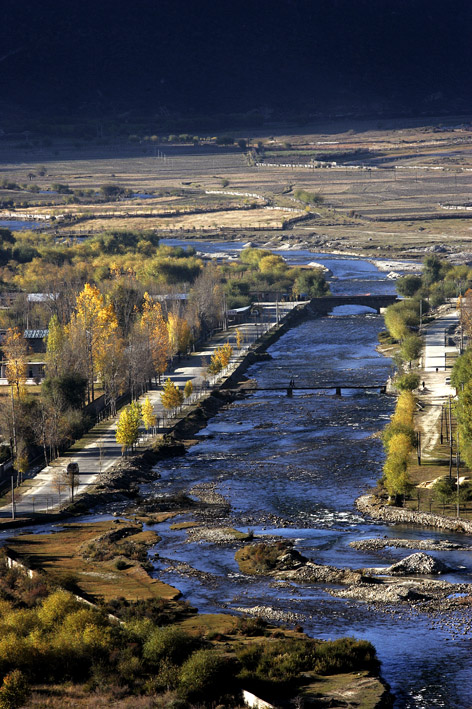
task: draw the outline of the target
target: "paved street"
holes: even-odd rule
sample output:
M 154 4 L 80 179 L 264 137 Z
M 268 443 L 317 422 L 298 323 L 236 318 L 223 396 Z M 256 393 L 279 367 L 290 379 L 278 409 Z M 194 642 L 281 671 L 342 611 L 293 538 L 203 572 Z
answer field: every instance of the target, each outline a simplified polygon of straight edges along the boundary
M 447 352 L 457 350 L 454 346 L 450 347 L 446 344 L 447 334 L 450 328 L 457 326 L 459 319 L 459 314 L 457 310 L 451 309 L 437 318 L 425 328 L 424 368 L 428 371 L 445 370 Z
M 459 312 L 451 306 L 430 324 L 426 325 L 423 332 L 425 341 L 423 356 L 423 369 L 420 373 L 425 384 L 424 389 L 420 386 L 419 395 L 419 400 L 425 408 L 417 414 L 417 421 L 422 434 L 422 449 L 426 453 L 434 448 L 439 438 L 439 422 L 443 404 L 448 401 L 449 397 L 455 396 L 455 390 L 447 380 L 450 378 L 451 369 L 445 369 L 446 357 L 448 353 L 457 352 L 457 348 L 446 344 L 445 332 L 451 327 L 457 325 L 459 320 Z

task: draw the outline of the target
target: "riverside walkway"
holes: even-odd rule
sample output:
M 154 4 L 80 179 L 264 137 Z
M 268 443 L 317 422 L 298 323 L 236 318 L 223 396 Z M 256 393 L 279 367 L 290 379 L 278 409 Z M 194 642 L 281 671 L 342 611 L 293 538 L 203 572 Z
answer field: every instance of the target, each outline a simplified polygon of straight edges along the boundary
M 75 443 L 66 453 L 23 482 L 21 486 L 15 489 L 15 517 L 24 518 L 38 513 L 57 512 L 63 504 L 70 502 L 70 491 L 61 479 L 69 462 L 78 462 L 80 471 L 75 497 L 85 492 L 100 481 L 101 476 L 122 458 L 121 446 L 115 440 L 118 417 L 98 423 L 80 440 Z M 276 325 L 277 316 L 281 324 L 291 309 L 305 302 L 270 303 L 259 303 L 262 314 L 257 321 L 239 324 L 217 333 L 203 345 L 201 350 L 181 359 L 172 370 L 164 375 L 163 380 L 169 378 L 182 389 L 186 381 L 191 380 L 194 388 L 193 394 L 182 408 L 181 416 L 213 389 L 219 387 L 236 368 L 253 345 L 263 334 Z M 160 435 L 166 432 L 178 418 L 173 418 L 164 410 L 160 398 L 162 390 L 161 386 L 157 389 L 151 389 L 138 400 L 142 403 L 147 396 L 152 403 L 159 425 L 154 434 Z M 215 377 L 209 377 L 207 370 L 211 356 L 217 348 L 229 340 L 235 351 L 227 368 Z M 0 506 L 0 519 L 12 518 L 12 504 Z M 141 428 L 139 446 L 146 446 L 151 437 Z M 243 339 L 241 350 L 236 352 L 236 328 L 242 333 Z
M 452 303 L 441 307 L 441 311 L 435 320 L 424 327 L 424 345 L 420 375 L 425 385 L 418 390 L 418 398 L 424 409 L 417 413 L 417 420 L 422 436 L 422 448 L 426 455 L 434 448 L 439 439 L 441 411 L 444 404 L 456 393 L 449 380 L 451 371 L 447 364 L 448 355 L 457 354 L 458 350 L 456 346 L 449 345 L 448 332 L 455 328 L 459 322 L 459 313 Z

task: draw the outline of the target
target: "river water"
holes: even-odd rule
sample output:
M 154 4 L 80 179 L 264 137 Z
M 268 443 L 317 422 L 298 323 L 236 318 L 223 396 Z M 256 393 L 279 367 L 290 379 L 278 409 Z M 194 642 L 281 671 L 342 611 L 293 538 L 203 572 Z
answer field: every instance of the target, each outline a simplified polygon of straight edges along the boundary
M 415 528 L 374 524 L 363 519 L 355 509 L 354 500 L 380 477 L 383 456 L 380 441 L 372 437 L 388 420 L 395 401 L 382 394 L 350 390 L 340 398 L 318 392 L 297 393 L 290 399 L 280 391 L 260 391 L 234 403 L 214 417 L 200 434 L 201 440 L 182 457 L 156 466 L 162 478 L 149 488 L 149 493 L 172 493 L 206 483 L 216 484 L 216 491 L 232 505 L 224 524 L 266 535 L 293 539 L 297 549 L 316 562 L 356 568 L 387 565 L 409 554 L 410 550 L 388 548 L 380 552 L 358 552 L 349 547 L 349 541 L 378 536 L 455 539 L 454 535 Z M 442 707 L 464 709 L 472 706 L 471 636 L 452 632 L 445 624 L 433 622 L 430 617 L 401 608 L 375 609 L 365 604 L 334 598 L 317 586 L 276 583 L 266 578 L 240 575 L 234 556 L 237 546 L 188 541 L 186 530 L 170 530 L 170 524 L 158 528 L 164 540 L 154 549 L 162 558 L 154 563 L 163 580 L 176 585 L 202 612 L 217 612 L 261 606 L 288 614 L 287 620 L 300 623 L 308 634 L 325 639 L 349 635 L 373 641 L 382 662 L 382 673 L 396 696 L 396 708 Z M 273 359 L 253 366 L 247 374 L 256 378 L 261 388 L 278 387 L 293 376 L 298 386 L 331 383 L 383 383 L 390 372 L 390 361 L 376 353 L 377 334 L 384 324 L 380 315 L 352 307 L 337 311 L 331 316 L 305 322 L 287 333 L 268 349 Z M 334 275 L 330 289 L 337 293 L 391 292 L 394 286 L 376 267 L 366 261 L 301 252 L 283 252 L 294 263 L 315 260 L 328 266 Z M 464 573 L 444 577 L 452 581 L 472 581 L 472 558 L 468 552 L 444 552 L 435 554 L 450 565 L 467 567 Z M 176 572 L 166 559 L 186 562 L 200 573 L 193 575 Z M 204 248 L 228 250 L 228 243 Z M 188 515 L 171 522 L 189 520 Z

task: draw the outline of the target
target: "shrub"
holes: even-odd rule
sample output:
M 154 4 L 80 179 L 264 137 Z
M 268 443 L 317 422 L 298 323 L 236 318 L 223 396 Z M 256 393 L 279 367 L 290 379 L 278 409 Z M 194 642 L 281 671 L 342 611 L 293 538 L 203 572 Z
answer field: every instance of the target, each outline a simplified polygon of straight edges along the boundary
M 321 205 L 324 201 L 323 196 L 319 193 L 312 193 L 308 191 L 300 189 L 296 189 L 294 192 L 294 197 L 299 200 L 305 204 L 310 205 Z
M 293 640 L 285 638 L 275 642 L 247 645 L 237 651 L 237 656 L 242 668 L 238 677 L 255 690 L 262 688 L 269 682 L 274 682 L 280 685 L 289 685 L 295 682 L 301 672 L 314 669 L 316 643 L 311 640 Z
M 176 626 L 170 626 L 162 628 L 158 628 L 153 632 L 149 636 L 143 647 L 143 657 L 149 665 L 158 666 L 164 658 L 173 664 L 180 664 L 187 659 L 196 646 L 197 642 L 195 639 Z
M 380 663 L 377 658 L 375 648 L 370 642 L 363 640 L 358 641 L 353 638 L 346 637 L 333 641 L 323 643 L 317 647 L 314 671 L 320 674 L 330 674 L 360 670 L 373 670 L 377 671 L 380 667 Z
M 3 683 L 0 689 L 0 709 L 16 709 L 24 705 L 30 694 L 30 690 L 27 682 L 22 672 L 18 670 L 14 670 L 14 671 L 6 675 L 3 680 Z
M 260 617 L 250 618 L 241 617 L 243 618 L 239 618 L 235 629 L 239 634 L 250 637 L 255 636 L 265 635 L 267 628 L 267 622 Z
M 181 668 L 178 686 L 178 691 L 181 696 L 189 701 L 208 700 L 216 699 L 231 691 L 234 677 L 234 664 L 214 651 L 201 649 L 192 654 L 186 661 Z

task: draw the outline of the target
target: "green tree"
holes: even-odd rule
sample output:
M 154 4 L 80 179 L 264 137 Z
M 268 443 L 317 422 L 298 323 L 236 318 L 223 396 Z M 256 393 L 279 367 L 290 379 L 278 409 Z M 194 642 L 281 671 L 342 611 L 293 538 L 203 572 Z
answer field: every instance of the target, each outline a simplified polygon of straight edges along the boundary
M 442 506 L 444 511 L 446 504 L 449 504 L 454 498 L 456 494 L 456 482 L 448 477 L 443 477 L 436 481 L 433 487 L 434 497 Z
M 421 337 L 413 333 L 408 335 L 403 339 L 401 347 L 401 352 L 402 358 L 406 361 L 411 365 L 412 360 L 417 360 L 421 354 L 423 343 Z
M 294 292 L 298 294 L 305 294 L 312 298 L 317 297 L 321 297 L 329 293 L 329 287 L 322 269 L 314 269 L 310 270 L 302 270 L 300 274 L 296 277 L 293 288 Z
M 423 264 L 423 273 L 422 280 L 425 285 L 431 285 L 437 282 L 441 279 L 443 270 L 443 266 L 445 266 L 441 260 L 435 254 L 430 254 L 424 259 Z
M 464 353 L 457 358 L 454 364 L 451 374 L 451 384 L 460 392 L 472 378 L 472 349 L 467 349 Z
M 413 372 L 407 372 L 396 377 L 394 381 L 394 385 L 401 391 L 412 391 L 418 388 L 420 383 L 420 379 L 419 375 Z
M 421 288 L 422 284 L 422 280 L 420 276 L 410 274 L 396 280 L 395 284 L 398 294 L 407 297 L 411 297 Z
M 84 404 L 87 385 L 87 378 L 81 374 L 72 372 L 68 372 L 61 375 L 47 377 L 42 383 L 41 389 L 44 399 L 55 406 L 59 405 L 61 410 L 72 409 L 81 409 Z

